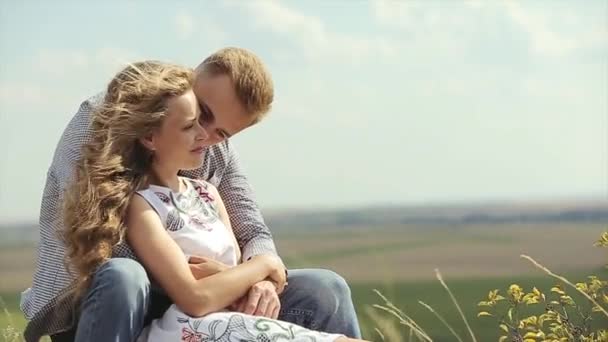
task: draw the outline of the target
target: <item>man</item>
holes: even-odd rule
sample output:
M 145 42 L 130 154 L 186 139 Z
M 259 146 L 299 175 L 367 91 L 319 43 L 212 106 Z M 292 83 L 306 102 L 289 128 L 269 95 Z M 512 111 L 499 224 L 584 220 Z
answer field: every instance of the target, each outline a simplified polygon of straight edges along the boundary
M 73 278 L 64 266 L 65 248 L 59 237 L 62 231 L 61 200 L 64 191 L 73 176 L 74 166 L 80 156 L 81 146 L 90 139 L 89 123 L 90 115 L 103 97 L 99 95 L 84 102 L 65 130 L 55 152 L 52 164 L 48 172 L 40 213 L 40 237 L 37 266 L 32 287 L 23 293 L 21 307 L 29 323 L 24 333 L 26 341 L 36 341 L 43 335 L 51 335 L 52 341 L 105 341 L 134 341 L 146 323 L 162 314 L 171 303 L 168 297 L 154 286 L 128 246 L 123 244 L 115 247 L 114 258 L 100 266 L 93 276 L 91 286 L 80 303 L 74 304 L 66 294 L 72 283 Z M 243 119 L 243 115 L 249 113 L 264 114 L 270 110 L 274 94 L 272 80 L 259 58 L 249 51 L 238 48 L 226 48 L 215 53 L 203 61 L 196 70 L 194 92 L 204 114 L 203 125 L 208 135 L 205 161 L 202 167 L 186 176 L 204 179 L 215 185 L 224 201 L 244 260 L 260 254 L 277 255 L 272 236 L 261 215 L 248 182 L 239 165 L 237 154 L 228 138 L 254 124 Z M 290 285 L 278 296 L 273 282 L 263 281 L 253 286 L 245 297 L 233 305 L 233 309 L 250 314 L 275 318 L 295 323 L 311 329 L 344 334 L 350 337 L 360 338 L 360 332 L 348 285 L 339 275 L 327 270 L 289 270 L 287 281 Z M 208 272 L 208 266 L 204 259 L 192 258 L 191 271 L 201 273 Z

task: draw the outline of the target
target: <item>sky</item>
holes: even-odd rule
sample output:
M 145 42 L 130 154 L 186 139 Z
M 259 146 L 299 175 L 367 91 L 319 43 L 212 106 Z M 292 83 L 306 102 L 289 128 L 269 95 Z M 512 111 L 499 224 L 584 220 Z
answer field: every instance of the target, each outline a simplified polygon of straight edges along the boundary
M 60 134 L 83 100 L 103 90 L 114 74 L 130 61 L 153 59 L 194 66 L 220 47 L 237 46 L 255 51 L 265 62 L 274 77 L 276 98 L 273 110 L 264 121 L 232 138 L 262 208 L 341 208 L 372 205 L 397 205 L 498 200 L 544 200 L 594 197 L 608 200 L 608 1 L 464 1 L 453 0 L 431 1 L 336 0 L 322 1 L 175 1 L 171 4 L 160 1 L 0 1 L 0 222 L 36 221 L 46 174 Z

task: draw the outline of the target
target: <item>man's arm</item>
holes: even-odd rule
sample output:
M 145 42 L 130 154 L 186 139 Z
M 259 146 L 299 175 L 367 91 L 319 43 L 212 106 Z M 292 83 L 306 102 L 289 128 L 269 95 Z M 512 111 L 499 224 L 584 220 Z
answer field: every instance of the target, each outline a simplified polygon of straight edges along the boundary
M 252 189 L 240 165 L 237 154 L 230 142 L 226 142 L 228 156 L 224 173 L 217 188 L 222 199 L 231 222 L 232 228 L 241 248 L 243 262 L 254 256 L 262 254 L 270 254 L 278 256 L 271 232 L 264 222 L 262 215 L 258 206 Z

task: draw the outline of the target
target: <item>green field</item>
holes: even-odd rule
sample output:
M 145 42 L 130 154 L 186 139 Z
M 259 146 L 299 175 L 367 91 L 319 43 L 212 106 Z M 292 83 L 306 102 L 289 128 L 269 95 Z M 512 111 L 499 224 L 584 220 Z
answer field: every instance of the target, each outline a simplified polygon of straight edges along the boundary
M 464 311 L 479 341 L 496 341 L 499 335 L 498 324 L 491 318 L 477 318 L 477 303 L 485 298 L 489 290 L 497 288 L 503 291 L 512 283 L 518 283 L 528 290 L 535 286 L 546 293 L 557 282 L 520 258 L 520 254 L 529 254 L 554 271 L 565 275 L 574 282 L 584 281 L 587 275 L 596 274 L 602 279 L 608 279 L 608 272 L 602 266 L 608 262 L 608 251 L 592 247 L 593 243 L 606 228 L 602 225 L 591 225 L 509 226 L 443 228 L 398 230 L 394 229 L 377 230 L 333 231 L 311 234 L 276 234 L 277 247 L 290 268 L 321 267 L 334 270 L 346 278 L 351 287 L 365 339 L 381 341 L 374 328 L 380 328 L 389 341 L 407 341 L 407 327 L 394 324 L 401 337 L 391 335 L 391 328 L 373 320 L 371 316 L 389 318 L 383 311 L 371 308 L 371 304 L 383 304 L 382 300 L 371 290 L 378 289 L 391 301 L 410 316 L 436 341 L 452 341 L 456 340 L 434 315 L 419 304 L 420 300 L 430 305 L 444 317 L 464 340 L 471 340 L 464 325 L 448 295 L 435 278 L 434 269 L 438 267 Z M 28 284 L 34 264 L 35 250 L 32 246 L 0 249 L 0 294 L 17 329 L 22 329 L 25 323 L 18 310 L 18 291 Z M 0 318 L 0 330 L 8 325 L 7 316 L 3 314 Z M 608 320 L 597 320 L 595 325 L 608 328 Z M 390 317 L 389 322 L 397 322 Z

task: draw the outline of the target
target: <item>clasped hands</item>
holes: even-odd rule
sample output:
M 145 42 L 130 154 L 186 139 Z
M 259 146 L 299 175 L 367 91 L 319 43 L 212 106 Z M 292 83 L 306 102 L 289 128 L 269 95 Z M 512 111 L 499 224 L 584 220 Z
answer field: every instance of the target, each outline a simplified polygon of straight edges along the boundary
M 269 275 L 266 279 L 255 284 L 248 290 L 246 294 L 230 305 L 227 309 L 234 311 L 257 316 L 266 317 L 277 320 L 281 306 L 279 296 L 287 285 L 285 268 L 279 258 L 273 255 L 264 255 L 255 256 L 249 261 L 256 262 L 264 262 L 271 266 L 271 271 Z M 196 279 L 201 279 L 229 269 L 230 266 L 218 261 L 209 258 L 196 256 L 191 256 L 188 261 L 191 272 Z

